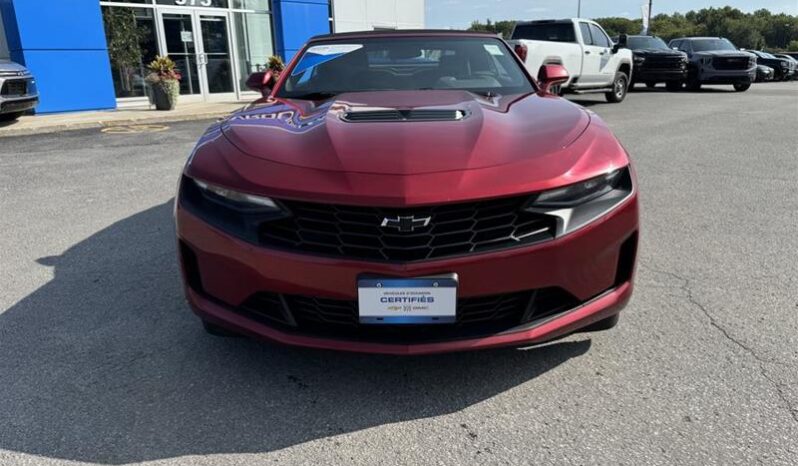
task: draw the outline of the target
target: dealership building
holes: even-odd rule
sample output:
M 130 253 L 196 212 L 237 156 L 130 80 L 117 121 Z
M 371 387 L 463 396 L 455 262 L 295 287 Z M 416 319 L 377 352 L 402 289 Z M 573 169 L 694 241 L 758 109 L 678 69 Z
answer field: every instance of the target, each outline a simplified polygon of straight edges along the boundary
M 309 37 L 320 34 L 366 30 L 424 28 L 426 0 L 0 0 L 0 58 L 9 58 L 28 67 L 36 78 L 41 100 L 36 113 L 50 113 L 109 109 L 147 104 L 146 65 L 157 55 L 168 55 L 176 62 L 183 75 L 181 83 L 181 101 L 232 100 L 256 96 L 243 87 L 247 77 L 252 72 L 263 69 L 269 56 L 278 55 L 289 61 Z

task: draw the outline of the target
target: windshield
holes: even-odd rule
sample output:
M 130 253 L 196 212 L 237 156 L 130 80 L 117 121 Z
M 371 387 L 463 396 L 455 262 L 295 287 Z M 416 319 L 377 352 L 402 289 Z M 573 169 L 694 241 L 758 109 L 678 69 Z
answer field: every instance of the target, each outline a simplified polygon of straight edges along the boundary
M 398 37 L 394 36 L 344 41 L 314 42 L 304 53 L 279 91 L 276 97 L 319 99 L 347 92 L 405 90 L 427 90 L 452 89 L 483 93 L 506 94 L 531 92 L 535 89 L 503 41 L 490 38 L 457 37 L 441 38 Z
M 634 50 L 641 49 L 650 49 L 669 50 L 669 48 L 662 39 L 658 37 L 644 36 L 631 36 L 627 38 L 627 47 Z
M 733 50 L 737 50 L 735 46 L 731 42 L 726 39 L 703 39 L 699 40 L 692 40 L 692 47 L 694 52 L 710 51 Z
M 517 40 L 532 40 L 562 42 L 576 42 L 576 38 L 573 23 L 569 22 L 561 23 L 552 23 L 547 22 L 541 23 L 518 24 L 515 28 L 512 35 L 512 39 Z

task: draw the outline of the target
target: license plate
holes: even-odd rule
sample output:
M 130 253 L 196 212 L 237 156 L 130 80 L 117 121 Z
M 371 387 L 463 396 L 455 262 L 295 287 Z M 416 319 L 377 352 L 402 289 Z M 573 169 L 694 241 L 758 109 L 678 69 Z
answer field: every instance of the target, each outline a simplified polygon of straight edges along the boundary
M 359 322 L 365 324 L 441 324 L 456 322 L 457 278 L 455 274 L 445 276 L 402 279 L 388 278 L 366 278 L 358 281 Z

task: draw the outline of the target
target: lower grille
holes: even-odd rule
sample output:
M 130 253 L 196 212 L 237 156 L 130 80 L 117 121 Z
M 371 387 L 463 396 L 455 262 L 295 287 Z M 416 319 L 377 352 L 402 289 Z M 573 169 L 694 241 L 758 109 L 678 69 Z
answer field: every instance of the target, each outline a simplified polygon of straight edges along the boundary
M 643 65 L 644 70 L 648 71 L 653 70 L 678 71 L 686 68 L 681 56 L 667 57 L 648 56 Z
M 554 238 L 556 223 L 554 217 L 523 211 L 528 196 L 484 201 L 413 208 L 378 208 L 283 201 L 283 205 L 290 211 L 291 216 L 263 223 L 259 230 L 259 241 L 262 245 L 285 250 L 321 255 L 375 261 L 403 262 L 433 259 L 531 244 Z
M 720 70 L 747 70 L 749 66 L 749 58 L 745 57 L 713 57 L 713 68 Z
M 27 94 L 27 80 L 10 80 L 6 81 L 0 90 L 0 95 L 5 96 L 23 96 Z
M 365 325 L 359 323 L 357 302 L 303 296 L 281 295 L 273 293 L 258 293 L 249 298 L 244 304 L 235 309 L 238 313 L 260 322 L 294 333 L 313 336 L 364 341 L 403 343 L 440 341 L 479 337 L 499 333 L 524 324 L 532 323 L 574 308 L 580 304 L 576 298 L 558 287 L 509 294 L 458 299 L 457 310 L 457 322 L 453 324 L 421 325 Z

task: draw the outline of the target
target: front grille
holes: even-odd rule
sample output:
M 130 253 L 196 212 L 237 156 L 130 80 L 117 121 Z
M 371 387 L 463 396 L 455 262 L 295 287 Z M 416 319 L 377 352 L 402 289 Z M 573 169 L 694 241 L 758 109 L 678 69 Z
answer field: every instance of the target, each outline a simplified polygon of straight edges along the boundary
M 684 63 L 681 56 L 659 56 L 654 55 L 646 57 L 643 67 L 647 70 L 671 70 L 669 71 L 685 69 Z
M 259 229 L 259 240 L 262 245 L 285 250 L 319 255 L 376 261 L 401 262 L 426 260 L 513 247 L 553 239 L 556 225 L 554 217 L 526 212 L 522 209 L 528 196 L 475 202 L 413 208 L 376 208 L 287 201 L 281 202 L 291 213 L 288 217 L 262 223 Z
M 5 82 L 3 86 L 0 90 L 0 95 L 7 96 L 23 96 L 27 94 L 27 80 L 10 80 Z
M 371 325 L 359 323 L 357 301 L 352 301 L 266 293 L 256 293 L 234 311 L 249 318 L 294 333 L 332 338 L 355 339 L 359 341 L 406 342 L 438 341 L 476 337 L 498 333 L 521 325 L 534 323 L 571 309 L 581 304 L 576 298 L 558 287 L 509 294 L 457 299 L 457 322 L 453 324 L 415 325 Z
M 749 57 L 713 57 L 713 68 L 720 70 L 747 70 L 749 67 Z
M 390 122 L 413 121 L 456 121 L 461 120 L 466 116 L 466 112 L 461 110 L 439 109 L 416 109 L 412 110 L 378 110 L 350 111 L 343 114 L 342 119 L 349 122 Z

